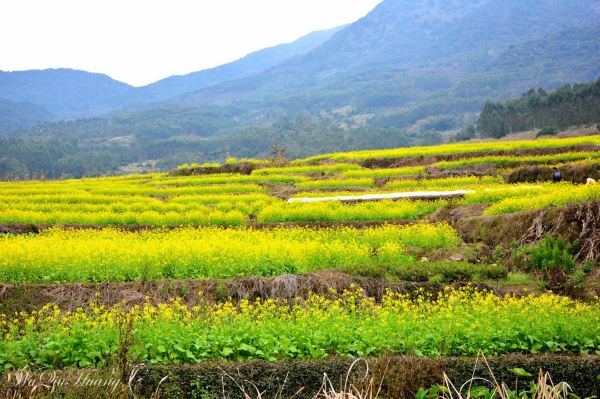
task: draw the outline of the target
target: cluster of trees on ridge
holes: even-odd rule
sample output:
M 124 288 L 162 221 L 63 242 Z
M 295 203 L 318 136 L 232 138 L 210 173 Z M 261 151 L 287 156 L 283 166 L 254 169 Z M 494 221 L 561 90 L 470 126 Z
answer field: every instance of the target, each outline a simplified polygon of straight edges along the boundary
M 478 128 L 482 136 L 487 137 L 499 138 L 511 133 L 531 130 L 552 129 L 564 129 L 572 126 L 593 124 L 600 122 L 600 78 L 594 82 L 562 86 L 555 90 L 548 93 L 542 89 L 528 91 L 520 98 L 503 103 L 491 101 L 486 102 L 478 120 Z

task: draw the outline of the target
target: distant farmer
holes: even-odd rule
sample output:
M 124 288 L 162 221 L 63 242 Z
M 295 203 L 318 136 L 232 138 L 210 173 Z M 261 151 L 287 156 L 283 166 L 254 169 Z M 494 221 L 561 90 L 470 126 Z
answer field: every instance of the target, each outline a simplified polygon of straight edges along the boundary
M 555 167 L 554 166 L 552 173 L 552 181 L 555 183 L 562 181 L 562 173 Z

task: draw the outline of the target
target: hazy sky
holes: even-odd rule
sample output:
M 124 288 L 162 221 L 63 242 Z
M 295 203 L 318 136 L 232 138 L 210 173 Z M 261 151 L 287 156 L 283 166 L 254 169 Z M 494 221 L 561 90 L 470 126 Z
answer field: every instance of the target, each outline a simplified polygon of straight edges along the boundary
M 0 71 L 65 67 L 105 73 L 114 78 L 135 85 L 143 85 L 173 74 L 182 74 L 226 63 L 258 49 L 291 41 L 311 31 L 333 27 L 355 21 L 366 14 L 382 0 L 95 0 L 8 0 L 0 2 Z

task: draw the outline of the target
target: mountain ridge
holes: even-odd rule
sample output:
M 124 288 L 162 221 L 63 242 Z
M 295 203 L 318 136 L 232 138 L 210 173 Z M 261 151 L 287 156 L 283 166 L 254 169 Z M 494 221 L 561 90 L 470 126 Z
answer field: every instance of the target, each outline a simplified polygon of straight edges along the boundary
M 70 118 L 78 116 L 82 109 L 95 109 L 102 110 L 111 105 L 118 96 L 134 88 L 126 83 L 117 81 L 104 74 L 88 72 L 69 68 L 50 68 L 34 70 L 9 72 L 0 71 L 0 97 L 11 101 L 32 103 L 45 110 L 56 118 Z
M 149 97 L 145 102 L 166 100 L 191 91 L 190 86 L 200 88 L 214 85 L 227 80 L 233 80 L 262 71 L 269 66 L 273 66 L 284 60 L 300 55 L 308 51 L 327 40 L 346 25 L 329 29 L 312 32 L 288 43 L 284 43 L 252 52 L 234 61 L 216 67 L 193 72 L 188 74 L 171 76 L 141 87 L 136 90 L 138 96 L 144 96 Z
M 345 26 L 312 32 L 291 42 L 273 46 L 250 53 L 233 62 L 183 75 L 171 76 L 141 87 L 135 87 L 111 78 L 107 75 L 66 68 L 53 68 L 12 72 L 0 71 L 0 97 L 17 103 L 22 102 L 30 103 L 45 110 L 48 120 L 57 119 L 75 119 L 81 117 L 99 116 L 123 109 L 144 108 L 201 88 L 260 72 L 284 60 L 301 54 L 319 45 Z M 0 118 L 9 116 L 0 114 Z
M 562 30 L 562 27 L 600 20 L 599 12 L 585 12 L 590 4 L 599 5 L 598 1 L 576 0 L 566 5 L 554 0 L 531 1 L 507 1 L 500 4 L 489 0 L 470 2 L 455 0 L 444 2 L 429 0 L 414 1 L 402 0 L 386 1 L 381 3 L 370 13 L 336 34 L 327 42 L 298 59 L 290 60 L 259 74 L 240 81 L 226 82 L 219 86 L 205 89 L 186 95 L 182 102 L 189 104 L 202 104 L 229 98 L 228 91 L 236 92 L 235 98 L 255 93 L 260 100 L 261 95 L 281 92 L 282 85 L 288 92 L 291 85 L 300 89 L 321 84 L 331 84 L 375 67 L 387 64 L 399 69 L 410 67 L 417 68 L 422 64 L 430 66 L 472 51 L 474 47 L 480 48 L 480 56 L 518 42 L 540 38 L 547 34 Z M 482 23 L 475 12 L 483 13 L 489 19 L 495 19 L 494 11 L 499 11 L 502 19 L 515 21 L 520 18 L 526 22 L 501 24 L 493 29 L 488 28 L 489 24 Z M 437 24 L 441 12 L 427 11 L 429 5 L 444 5 L 446 13 L 452 13 L 454 23 L 459 16 L 465 17 L 458 25 L 451 25 L 446 18 L 441 25 Z M 475 47 L 471 39 L 466 46 L 465 37 L 472 29 L 485 33 Z M 554 5 L 556 9 L 538 22 L 538 11 L 546 5 Z M 414 16 L 422 13 L 421 22 L 410 24 Z M 390 52 L 394 46 L 404 46 L 401 51 Z M 495 43 L 496 48 L 485 47 L 491 42 Z M 371 45 L 383 41 L 382 47 Z M 467 8 L 461 12 L 457 11 L 462 5 Z M 440 34 L 445 29 L 450 30 L 446 35 Z M 244 85 L 249 86 L 251 90 L 244 90 Z M 441 56 L 439 49 L 445 49 Z M 348 61 L 353 56 L 354 62 Z

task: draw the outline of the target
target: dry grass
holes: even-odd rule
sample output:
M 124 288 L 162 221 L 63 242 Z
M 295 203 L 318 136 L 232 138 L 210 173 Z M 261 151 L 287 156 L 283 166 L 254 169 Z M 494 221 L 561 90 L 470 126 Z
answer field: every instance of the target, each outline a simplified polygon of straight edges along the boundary
M 362 359 L 358 359 L 353 362 L 348 371 L 344 382 L 337 389 L 325 373 L 320 391 L 312 399 L 374 399 L 378 398 L 381 391 L 383 382 L 387 369 L 383 372 L 381 380 L 378 384 L 373 377 L 369 378 L 369 365 L 367 361 Z M 350 382 L 350 375 L 355 366 L 360 363 L 364 363 L 365 367 L 365 375 L 355 384 Z
M 312 399 L 375 399 L 379 398 L 383 382 L 384 373 L 381 381 L 377 383 L 374 377 L 370 377 L 369 362 L 363 359 L 356 359 L 349 368 L 344 379 L 337 387 L 330 379 L 326 372 L 324 373 L 321 388 L 316 394 L 312 396 Z M 287 374 L 284 382 L 273 396 L 267 396 L 267 391 L 262 391 L 253 383 L 249 381 L 241 379 L 237 379 L 229 374 L 225 370 L 221 369 L 223 375 L 222 392 L 221 399 L 229 399 L 225 392 L 225 379 L 231 380 L 240 391 L 244 399 L 293 399 L 302 393 L 304 389 L 300 388 L 297 392 L 290 397 L 283 397 L 283 390 L 288 379 Z M 355 383 L 352 382 L 353 371 L 362 364 L 364 365 L 364 375 Z
M 520 394 L 513 390 L 503 382 L 498 382 L 494 376 L 492 371 L 485 357 L 481 353 L 476 360 L 474 371 L 480 358 L 481 358 L 489 372 L 491 378 L 487 378 L 476 377 L 473 373 L 473 377 L 460 386 L 455 386 L 448 376 L 444 372 L 444 388 L 440 394 L 439 399 L 471 399 L 471 389 L 475 386 L 485 386 L 490 387 L 489 391 L 490 397 L 500 399 L 513 399 Z M 534 399 L 567 399 L 571 398 L 571 387 L 565 382 L 554 384 L 548 372 L 545 373 L 540 369 L 535 386 L 531 393 L 533 396 L 527 396 L 527 398 Z

